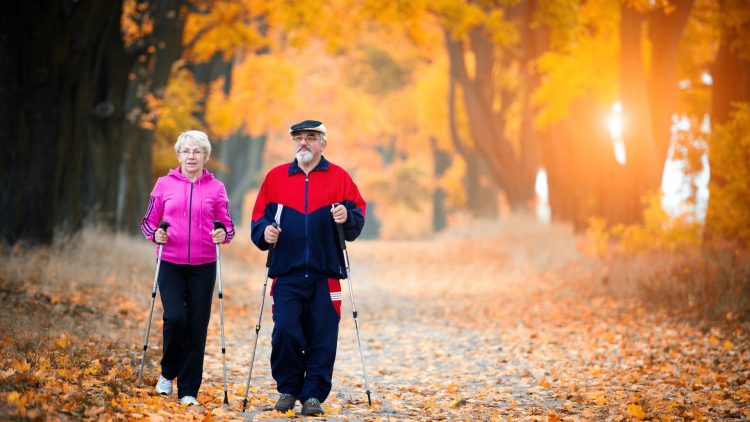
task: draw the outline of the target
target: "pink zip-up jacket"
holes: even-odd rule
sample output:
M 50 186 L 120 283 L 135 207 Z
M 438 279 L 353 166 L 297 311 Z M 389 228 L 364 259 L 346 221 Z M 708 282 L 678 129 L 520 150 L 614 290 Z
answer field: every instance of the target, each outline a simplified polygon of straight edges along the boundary
M 224 184 L 204 168 L 202 176 L 194 182 L 182 175 L 179 167 L 170 170 L 166 176 L 158 178 L 151 194 L 149 204 L 140 226 L 145 237 L 153 242 L 155 233 L 161 221 L 169 222 L 168 241 L 164 246 L 162 260 L 176 264 L 200 265 L 216 261 L 216 248 L 210 235 L 216 219 L 226 226 L 227 235 L 224 243 L 229 243 L 234 236 L 235 232 L 229 209 L 229 201 Z

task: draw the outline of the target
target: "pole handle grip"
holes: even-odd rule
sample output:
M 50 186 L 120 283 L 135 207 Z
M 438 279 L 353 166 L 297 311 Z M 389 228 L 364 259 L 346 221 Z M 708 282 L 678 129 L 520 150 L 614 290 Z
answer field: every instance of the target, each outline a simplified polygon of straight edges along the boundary
M 266 268 L 270 268 L 270 267 L 275 249 L 276 243 L 272 244 L 271 244 L 268 251 L 266 264 Z M 271 224 L 274 228 L 278 228 L 280 226 L 275 222 Z M 277 241 L 278 243 L 278 238 Z
M 226 232 L 227 232 L 227 228 L 226 228 L 225 224 L 218 220 L 216 220 L 213 222 L 214 230 L 221 228 Z
M 158 228 L 164 230 L 164 232 L 168 232 L 167 231 L 170 226 L 170 223 L 166 222 L 167 221 L 163 221 L 159 224 Z M 155 239 L 155 233 L 153 234 L 154 238 L 153 241 L 156 242 Z M 162 245 L 164 244 L 160 244 L 158 245 Z

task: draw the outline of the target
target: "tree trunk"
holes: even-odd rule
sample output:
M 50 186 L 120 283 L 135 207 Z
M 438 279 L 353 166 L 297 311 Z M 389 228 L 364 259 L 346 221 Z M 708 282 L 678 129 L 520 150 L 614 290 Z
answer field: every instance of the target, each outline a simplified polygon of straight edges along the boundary
M 649 38 L 652 44 L 651 63 L 648 84 L 652 130 L 652 138 L 654 142 L 654 153 L 658 163 L 658 167 L 652 177 L 656 178 L 657 186 L 660 186 L 661 178 L 671 139 L 672 115 L 677 111 L 678 93 L 678 78 L 677 71 L 679 46 L 695 0 L 672 0 L 669 5 L 675 9 L 668 15 L 661 10 L 652 13 L 649 17 Z
M 641 195 L 645 192 L 646 186 L 651 186 L 660 166 L 654 155 L 651 119 L 648 100 L 647 79 L 642 58 L 642 32 L 644 17 L 641 13 L 622 3 L 620 8 L 621 12 L 620 37 L 620 97 L 624 119 L 622 135 L 626 153 L 626 163 L 622 165 L 632 176 L 631 180 L 623 185 L 613 186 L 613 201 L 619 202 L 622 217 L 609 223 L 635 223 L 641 219 Z
M 573 102 L 569 117 L 549 127 L 542 143 L 542 154 L 548 176 L 549 198 L 553 219 L 571 222 L 578 231 L 588 226 L 588 219 L 593 216 L 603 216 L 610 222 L 621 218 L 621 211 L 612 200 L 612 189 L 626 185 L 625 174 L 622 167 L 615 162 L 610 140 L 601 121 L 603 112 L 595 98 L 588 96 Z
M 118 29 L 122 3 L 82 1 L 62 1 L 11 2 L 4 5 L 0 20 L 0 47 L 2 51 L 0 85 L 0 122 L 9 160 L 0 181 L 5 188 L 0 199 L 1 239 L 13 243 L 22 240 L 45 243 L 51 242 L 55 229 L 76 230 L 81 226 L 85 211 L 82 207 L 87 178 L 86 163 L 97 159 L 89 149 L 92 131 L 96 131 L 96 106 L 99 99 L 96 83 L 109 78 L 105 64 L 109 58 L 102 58 L 103 45 L 114 45 L 112 24 Z M 117 51 L 112 51 L 111 59 L 116 60 Z M 102 118 L 112 118 L 106 112 Z
M 611 205 L 622 210 L 620 219 L 612 222 L 634 223 L 642 220 L 643 194 L 660 191 L 663 171 L 671 138 L 672 115 L 677 111 L 677 57 L 678 47 L 694 0 L 680 0 L 671 3 L 676 9 L 667 15 L 662 9 L 653 10 L 648 17 L 624 4 L 621 5 L 620 46 L 621 83 L 620 93 L 624 116 L 623 135 L 627 161 L 624 166 L 627 173 L 627 182 L 616 190 L 617 203 Z M 642 29 L 648 21 L 648 35 L 652 45 L 650 68 L 647 75 L 642 58 Z
M 535 199 L 535 179 L 541 165 L 539 133 L 534 126 L 536 111 L 532 106 L 531 96 L 541 83 L 539 74 L 533 70 L 532 64 L 539 58 L 548 47 L 548 34 L 546 28 L 542 26 L 534 28 L 533 23 L 534 15 L 539 6 L 538 0 L 531 0 L 518 3 L 520 9 L 519 17 L 519 26 L 521 34 L 520 79 L 521 89 L 520 132 L 519 136 L 521 172 L 519 183 L 520 196 L 524 202 L 529 204 Z
M 230 205 L 235 224 L 241 224 L 245 216 L 242 213 L 244 205 L 245 194 L 250 190 L 260 186 L 261 173 L 263 169 L 263 155 L 267 139 L 265 135 L 254 138 L 239 130 L 227 139 L 216 143 L 216 149 L 219 158 L 225 166 L 226 170 L 217 171 L 217 176 L 225 184 L 230 200 Z
M 466 166 L 464 178 L 464 184 L 467 197 L 467 208 L 474 216 L 479 217 L 495 218 L 499 215 L 497 204 L 497 192 L 494 186 L 483 186 L 481 182 L 481 175 L 483 172 L 480 168 L 480 160 L 476 153 L 473 149 L 466 147 L 464 142 L 459 135 L 456 120 L 456 81 L 451 73 L 449 77 L 448 110 L 449 124 L 453 146 L 465 161 Z
M 149 111 L 146 99 L 147 93 L 161 99 L 173 66 L 183 52 L 182 37 L 185 22 L 186 0 L 166 0 L 164 1 L 148 1 L 150 15 L 153 21 L 153 31 L 143 43 L 146 47 L 141 53 L 132 70 L 134 78 L 129 85 L 126 96 L 126 117 L 122 130 L 124 145 L 124 156 L 120 163 L 116 219 L 116 226 L 118 230 L 134 233 L 138 232 L 139 222 L 143 214 L 154 182 L 151 171 L 152 148 L 154 143 L 154 131 L 142 126 L 141 118 Z
M 434 173 L 435 187 L 433 195 L 433 199 L 432 228 L 433 232 L 437 232 L 441 231 L 447 227 L 446 191 L 438 184 L 439 180 L 450 166 L 451 162 L 451 157 L 447 152 L 440 149 L 434 137 L 430 139 L 431 148 L 433 153 Z
M 491 79 L 486 76 L 487 69 L 492 61 L 491 50 L 487 48 L 479 35 L 473 35 L 477 65 L 477 79 L 471 79 L 468 74 L 464 60 L 464 47 L 461 41 L 453 40 L 450 34 L 446 31 L 445 38 L 450 60 L 451 76 L 461 84 L 463 96 L 469 120 L 469 125 L 476 151 L 480 154 L 494 180 L 504 191 L 512 207 L 522 207 L 524 202 L 520 187 L 520 165 L 511 144 L 502 132 L 504 116 L 492 112 L 492 101 L 486 98 L 493 90 L 490 84 Z M 510 102 L 508 98 L 503 98 L 504 107 Z

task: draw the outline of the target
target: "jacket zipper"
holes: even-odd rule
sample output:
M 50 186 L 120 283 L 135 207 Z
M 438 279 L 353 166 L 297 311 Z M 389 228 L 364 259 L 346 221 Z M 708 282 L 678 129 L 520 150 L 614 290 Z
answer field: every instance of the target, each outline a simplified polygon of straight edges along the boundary
M 305 174 L 305 193 L 304 197 L 305 201 L 304 209 L 305 207 L 305 277 L 308 277 L 309 267 L 309 244 L 308 221 L 308 196 L 309 178 L 309 174 Z
M 191 182 L 190 196 L 189 203 L 189 214 L 188 237 L 188 250 L 187 263 L 190 264 L 190 259 L 191 239 L 191 229 L 192 225 L 191 221 L 192 215 L 192 201 L 194 182 Z

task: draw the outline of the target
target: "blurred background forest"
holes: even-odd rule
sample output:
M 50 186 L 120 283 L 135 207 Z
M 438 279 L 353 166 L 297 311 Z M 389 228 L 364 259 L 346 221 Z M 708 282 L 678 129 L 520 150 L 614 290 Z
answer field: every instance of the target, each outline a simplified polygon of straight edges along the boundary
M 330 130 L 327 157 L 350 170 L 370 204 L 366 236 L 387 239 L 417 239 L 478 218 L 496 218 L 506 212 L 532 212 L 542 219 L 570 223 L 579 231 L 588 230 L 597 254 L 617 239 L 630 249 L 674 248 L 709 244 L 744 248 L 750 239 L 750 7 L 742 0 L 593 0 L 401 1 L 345 0 L 268 2 L 235 0 L 120 0 L 11 2 L 0 17 L 0 123 L 6 164 L 0 176 L 1 241 L 50 244 L 56 232 L 71 233 L 92 222 L 119 232 L 135 233 L 155 179 L 177 164 L 171 147 L 181 130 L 198 129 L 208 132 L 216 148 L 208 165 L 227 186 L 236 220 L 245 220 L 261 178 L 270 167 L 291 159 L 287 130 L 289 124 L 309 117 L 324 121 Z
M 260 285 L 265 256 L 249 243 L 249 216 L 260 182 L 269 168 L 293 159 L 288 126 L 303 119 L 323 120 L 328 129 L 327 158 L 349 170 L 368 203 L 366 231 L 351 247 L 364 324 L 363 333 L 377 399 L 375 408 L 364 407 L 352 337 L 341 342 L 342 379 L 328 408 L 333 416 L 348 419 L 554 420 L 709 420 L 750 418 L 750 113 L 750 2 L 741 0 L 107 0 L 5 1 L 0 12 L 0 137 L 4 164 L 0 173 L 0 383 L 0 416 L 34 419 L 48 414 L 67 419 L 139 419 L 148 416 L 238 419 L 240 410 L 223 408 L 219 398 L 218 316 L 214 314 L 202 408 L 186 409 L 134 384 L 153 271 L 153 246 L 137 232 L 155 179 L 178 165 L 172 146 L 180 132 L 193 128 L 207 132 L 215 149 L 207 166 L 226 185 L 239 234 L 222 252 L 228 291 L 227 314 L 231 379 L 244 379 Z M 254 415 L 273 419 L 270 376 L 252 396 Z M 156 383 L 156 369 L 147 369 L 147 385 Z M 233 407 L 243 392 L 231 384 Z

